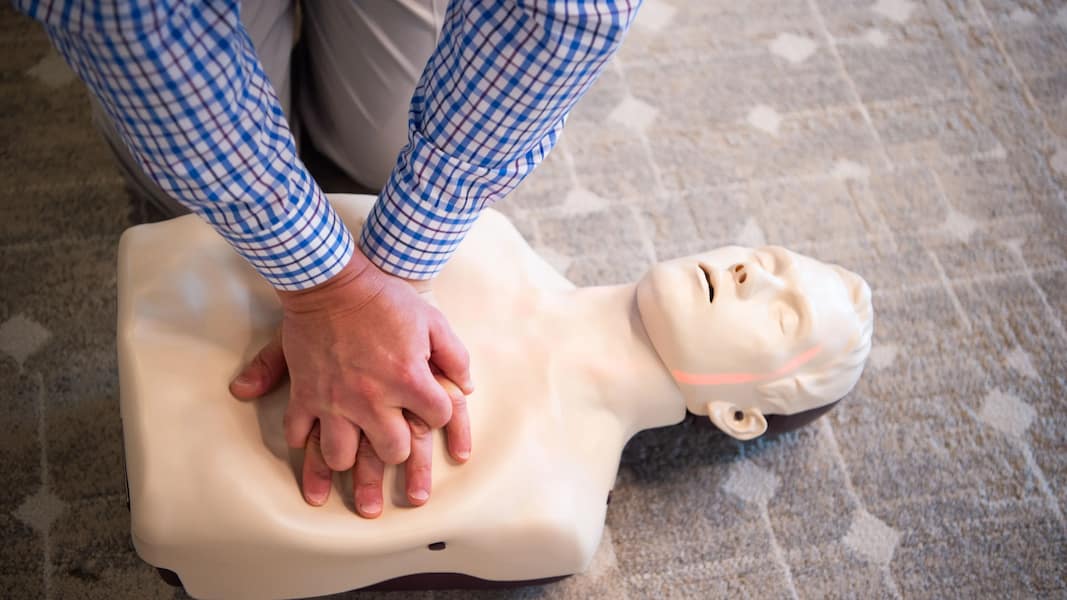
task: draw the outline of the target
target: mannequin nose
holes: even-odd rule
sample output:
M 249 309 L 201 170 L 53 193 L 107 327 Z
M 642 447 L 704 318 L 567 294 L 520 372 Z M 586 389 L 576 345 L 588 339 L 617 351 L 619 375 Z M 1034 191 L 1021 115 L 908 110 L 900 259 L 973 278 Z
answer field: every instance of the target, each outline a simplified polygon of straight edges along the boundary
M 756 264 L 750 263 L 737 263 L 729 269 L 741 297 L 748 297 L 770 286 L 773 286 L 775 282 L 773 277 Z
M 749 273 L 744 264 L 739 263 L 731 267 L 730 271 L 735 283 L 740 287 L 748 281 Z

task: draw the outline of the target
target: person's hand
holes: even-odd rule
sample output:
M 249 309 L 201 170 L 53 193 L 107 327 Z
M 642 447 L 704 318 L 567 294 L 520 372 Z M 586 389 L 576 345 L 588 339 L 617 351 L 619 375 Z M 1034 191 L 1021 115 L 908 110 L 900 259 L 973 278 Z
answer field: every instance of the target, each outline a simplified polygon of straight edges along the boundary
M 406 496 L 411 505 L 420 506 L 428 501 L 431 489 L 432 430 L 421 419 L 409 413 L 407 417 L 412 436 L 411 441 L 411 453 L 405 465 Z M 370 519 L 381 515 L 384 465 L 372 446 L 363 435 L 352 472 L 355 505 L 360 515 Z M 332 484 L 332 471 L 322 455 L 319 427 L 316 422 L 306 445 L 301 479 L 305 500 L 310 504 L 317 506 L 324 504 L 328 498 Z M 470 439 L 466 410 L 464 393 L 450 381 L 439 375 L 438 380 L 456 404 L 452 419 L 445 429 L 449 454 L 459 462 L 463 462 L 469 457 Z
M 372 446 L 374 450 L 357 470 L 357 506 L 363 516 L 376 516 L 381 510 L 380 475 L 377 494 L 368 493 L 374 475 L 384 469 L 384 465 L 406 461 L 414 446 L 429 448 L 429 430 L 448 424 L 450 454 L 461 462 L 469 456 L 470 437 L 463 393 L 471 393 L 467 352 L 438 310 L 421 298 L 411 284 L 381 272 L 357 252 L 346 269 L 323 285 L 304 292 L 280 293 L 284 310 L 282 332 L 231 382 L 231 393 L 242 398 L 258 397 L 279 383 L 288 368 L 292 381 L 285 428 L 288 445 L 297 448 L 314 443 L 321 451 L 321 465 L 313 460 L 319 452 L 310 452 L 304 468 L 305 498 L 313 504 L 323 503 L 330 483 L 321 474 L 324 466 L 339 472 L 352 468 L 358 452 Z M 408 495 L 413 504 L 423 504 L 428 496 L 428 456 L 417 451 L 407 470 L 416 472 L 408 481 Z M 461 394 L 450 396 L 435 378 L 431 365 L 447 380 L 460 382 Z M 366 437 L 369 446 L 358 441 Z
M 284 380 L 288 370 L 283 348 L 282 335 L 280 329 L 272 340 L 248 363 L 231 383 L 230 390 L 236 396 L 243 399 L 260 398 L 277 388 Z M 431 488 L 432 431 L 426 423 L 411 413 L 404 413 L 411 432 L 411 452 L 405 464 L 406 496 L 412 505 L 419 506 L 428 500 Z M 370 519 L 381 515 L 384 465 L 366 436 L 362 436 L 352 473 L 355 504 L 360 515 Z M 332 485 L 333 472 L 323 456 L 320 425 L 316 422 L 307 439 L 301 477 L 304 500 L 313 506 L 320 506 L 327 501 Z M 462 390 L 440 373 L 435 373 L 435 379 L 447 392 L 453 404 L 452 418 L 445 427 L 448 451 L 454 460 L 463 463 L 470 457 L 471 442 L 466 397 Z

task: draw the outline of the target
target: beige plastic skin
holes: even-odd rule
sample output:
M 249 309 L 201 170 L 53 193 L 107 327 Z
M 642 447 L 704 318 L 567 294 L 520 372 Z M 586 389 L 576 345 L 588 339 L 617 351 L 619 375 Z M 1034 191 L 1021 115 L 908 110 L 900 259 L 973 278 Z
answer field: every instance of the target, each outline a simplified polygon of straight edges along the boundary
M 127 230 L 119 249 L 119 350 L 122 410 L 135 547 L 146 562 L 178 572 L 189 594 L 203 598 L 267 598 L 311 596 L 339 592 L 414 573 L 455 572 L 492 580 L 525 580 L 581 572 L 598 546 L 623 444 L 638 430 L 678 423 L 687 409 L 707 415 L 734 437 L 751 437 L 765 413 L 789 414 L 834 401 L 853 386 L 863 366 L 833 374 L 832 397 L 815 398 L 789 373 L 770 382 L 767 378 L 814 341 L 827 349 L 804 366 L 820 370 L 870 328 L 852 308 L 854 291 L 841 284 L 836 268 L 778 249 L 727 248 L 658 265 L 636 285 L 577 289 L 534 253 L 504 216 L 487 210 L 433 287 L 436 301 L 470 351 L 475 393 L 468 398 L 474 451 L 466 465 L 452 463 L 437 432 L 431 501 L 423 507 L 409 508 L 395 467 L 386 472 L 384 514 L 374 521 L 354 515 L 349 474 L 336 475 L 334 492 L 324 507 L 308 507 L 297 488 L 302 454 L 286 448 L 282 429 L 287 387 L 258 402 L 238 402 L 226 391 L 229 380 L 273 333 L 280 315 L 272 289 L 205 224 L 191 216 Z M 374 197 L 334 195 L 330 200 L 354 232 L 370 209 Z M 743 373 L 760 375 L 752 384 L 678 383 L 677 378 Z M 776 277 L 762 251 L 796 263 L 796 270 Z M 736 264 L 745 264 L 749 275 L 739 284 Z M 717 295 L 712 303 L 705 273 L 710 273 Z M 444 551 L 427 548 L 433 542 L 446 542 Z

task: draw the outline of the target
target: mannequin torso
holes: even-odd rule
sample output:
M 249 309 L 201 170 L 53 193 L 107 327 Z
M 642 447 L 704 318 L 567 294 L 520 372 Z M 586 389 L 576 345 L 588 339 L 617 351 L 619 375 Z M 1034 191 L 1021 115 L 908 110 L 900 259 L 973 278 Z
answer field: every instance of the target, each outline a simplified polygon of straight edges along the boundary
M 321 508 L 307 506 L 296 489 L 300 459 L 285 447 L 281 423 L 288 391 L 285 387 L 258 404 L 235 401 L 225 386 L 241 363 L 271 335 L 279 315 L 272 291 L 205 225 L 191 217 L 129 231 L 120 248 L 120 363 L 134 539 L 139 552 L 150 563 L 176 571 L 192 595 L 210 597 L 304 596 L 346 590 L 413 573 L 456 572 L 494 580 L 523 580 L 578 572 L 586 566 L 596 548 L 623 444 L 638 430 L 679 422 L 686 403 L 653 349 L 638 314 L 634 285 L 577 289 L 540 259 L 503 216 L 488 210 L 434 284 L 434 298 L 470 352 L 475 392 L 469 399 L 473 452 L 467 465 L 452 464 L 439 436 L 435 445 L 432 500 L 424 507 L 408 508 L 394 467 L 386 471 L 386 506 L 379 520 L 363 520 L 352 513 L 349 477 L 337 477 L 340 487 Z M 373 197 L 331 197 L 350 229 L 357 231 Z M 163 266 L 148 256 L 171 256 Z M 443 551 L 427 547 L 445 541 Z

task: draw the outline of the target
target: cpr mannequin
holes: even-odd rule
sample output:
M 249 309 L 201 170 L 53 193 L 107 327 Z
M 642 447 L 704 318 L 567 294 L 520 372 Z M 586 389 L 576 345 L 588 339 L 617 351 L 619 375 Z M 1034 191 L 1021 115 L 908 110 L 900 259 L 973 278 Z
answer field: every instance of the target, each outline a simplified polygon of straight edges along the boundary
M 726 248 L 657 265 L 637 284 L 577 289 L 536 255 L 502 214 L 486 211 L 434 285 L 435 300 L 470 352 L 475 391 L 469 398 L 473 454 L 465 465 L 452 463 L 440 437 L 435 441 L 432 497 L 424 507 L 409 508 L 395 468 L 386 473 L 384 514 L 374 521 L 357 517 L 351 508 L 351 478 L 338 476 L 329 501 L 322 508 L 306 505 L 297 487 L 302 456 L 287 449 L 282 429 L 287 388 L 258 403 L 235 401 L 226 390 L 232 375 L 272 334 L 280 316 L 273 291 L 207 226 L 192 216 L 130 229 L 122 238 L 119 254 L 119 349 L 122 405 L 134 544 L 144 560 L 177 573 L 191 596 L 215 598 L 299 597 L 333 593 L 419 573 L 458 573 L 496 582 L 548 578 L 583 571 L 598 545 L 623 445 L 638 430 L 679 423 L 687 410 L 707 416 L 726 433 L 742 440 L 760 436 L 777 416 L 813 416 L 848 393 L 860 375 L 870 347 L 872 320 L 869 287 L 855 274 L 781 249 Z M 358 230 L 374 199 L 364 196 L 331 196 L 332 203 L 352 230 Z

